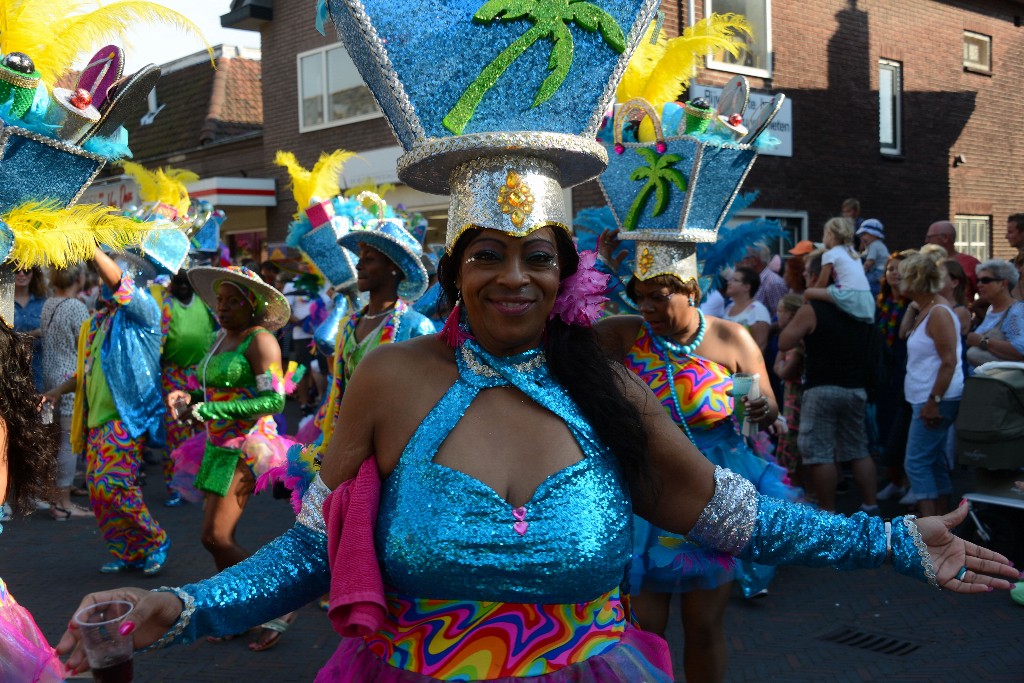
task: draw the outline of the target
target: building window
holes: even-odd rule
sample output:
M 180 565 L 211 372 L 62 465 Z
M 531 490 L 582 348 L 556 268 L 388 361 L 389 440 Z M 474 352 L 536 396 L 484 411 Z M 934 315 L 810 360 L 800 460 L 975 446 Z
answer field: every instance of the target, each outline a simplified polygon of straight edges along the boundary
M 954 220 L 956 235 L 955 248 L 958 252 L 968 254 L 982 261 L 988 260 L 990 252 L 991 217 L 987 216 L 967 215 L 955 215 Z
M 299 111 L 300 133 L 378 117 L 383 115 L 341 43 L 299 54 L 297 58 L 299 75 Z
M 887 155 L 900 155 L 902 151 L 901 119 L 902 99 L 902 66 L 900 62 L 884 59 L 880 59 L 879 64 L 879 133 L 880 151 Z
M 768 78 L 772 77 L 771 23 L 770 0 L 706 0 L 705 5 L 706 15 L 733 13 L 743 15 L 751 26 L 751 34 L 739 36 L 744 43 L 738 56 L 734 56 L 724 51 L 714 53 L 708 60 L 708 67 L 743 74 Z
M 992 61 L 991 56 L 991 36 L 964 30 L 963 35 L 963 66 L 966 71 L 976 72 L 986 74 L 991 74 Z

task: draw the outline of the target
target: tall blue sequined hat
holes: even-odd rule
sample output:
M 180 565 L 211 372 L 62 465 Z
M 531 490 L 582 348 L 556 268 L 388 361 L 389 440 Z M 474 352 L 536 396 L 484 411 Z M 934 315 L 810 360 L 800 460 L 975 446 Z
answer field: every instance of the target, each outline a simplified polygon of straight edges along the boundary
M 404 276 L 398 287 L 398 295 L 408 301 L 415 301 L 427 290 L 428 275 L 421 261 L 422 249 L 418 241 L 404 226 L 402 220 L 395 218 L 375 218 L 367 222 L 365 228 L 352 230 L 339 239 L 338 244 L 345 248 L 357 253 L 362 243 L 381 252 L 399 268 Z M 383 200 L 373 192 L 362 192 L 357 199 L 360 203 L 365 199 L 374 199 L 378 204 L 378 216 L 385 216 L 385 208 Z
M 355 253 L 339 245 L 339 240 L 357 226 L 372 218 L 371 214 L 364 209 L 358 201 L 337 196 L 332 199 L 318 202 L 309 207 L 290 225 L 286 244 L 301 250 L 334 288 L 344 289 L 355 284 L 357 278 Z
M 636 241 L 633 275 L 642 281 L 670 273 L 684 282 L 701 277 L 697 256 L 697 244 L 715 242 L 744 181 L 757 156 L 754 140 L 737 113 L 746 109 L 749 86 L 741 75 L 725 86 L 714 121 L 706 132 L 701 125 L 693 135 L 684 132 L 696 121 L 689 110 L 674 103 L 666 104 L 661 117 L 651 104 L 641 98 L 634 98 L 618 106 L 612 121 L 612 146 L 607 170 L 599 177 L 599 183 L 615 219 L 620 239 Z M 655 139 L 650 142 L 630 141 L 624 137 L 624 125 L 641 122 L 645 116 L 653 125 Z M 674 114 L 686 112 L 686 119 Z M 778 95 L 779 104 L 785 96 Z
M 758 153 L 749 145 L 709 137 L 702 139 L 694 136 L 666 133 L 662 127 L 660 117 L 648 103 L 635 99 L 620 106 L 614 118 L 615 145 L 610 155 L 608 167 L 598 180 L 620 229 L 620 238 L 647 241 L 665 241 L 714 242 L 723 221 Z M 623 142 L 622 127 L 634 110 L 643 111 L 654 123 L 657 139 L 654 143 Z
M 607 164 L 607 152 L 594 138 L 618 81 L 636 44 L 658 8 L 658 0 L 598 0 L 586 3 L 540 3 L 521 11 L 509 3 L 454 0 L 443 2 L 376 0 L 320 0 L 320 17 L 328 9 L 347 50 L 406 151 L 398 161 L 398 177 L 412 188 L 451 196 L 446 247 L 449 251 L 462 232 L 475 225 L 521 236 L 546 225 L 569 229 L 562 189 L 597 176 Z
M 185 196 L 189 208 L 183 213 L 179 214 L 177 210 L 167 204 L 155 202 L 145 206 L 134 214 L 137 219 L 153 226 L 137 249 L 129 250 L 129 254 L 135 251 L 155 266 L 159 273 L 173 275 L 186 266 L 190 252 L 195 248 L 194 240 L 198 233 L 207 227 L 214 218 L 215 211 L 209 202 L 193 199 L 189 201 Z M 219 227 L 222 217 L 215 225 L 213 231 L 219 240 Z M 206 251 L 215 251 L 218 247 L 215 242 L 213 248 Z

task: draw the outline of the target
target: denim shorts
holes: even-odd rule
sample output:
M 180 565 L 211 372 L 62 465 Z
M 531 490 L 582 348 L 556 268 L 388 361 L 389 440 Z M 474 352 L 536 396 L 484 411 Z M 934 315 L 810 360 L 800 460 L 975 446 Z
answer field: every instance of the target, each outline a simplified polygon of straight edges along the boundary
M 949 463 L 946 456 L 948 435 L 955 420 L 959 409 L 960 399 L 940 401 L 939 412 L 943 419 L 937 427 L 928 427 L 920 417 L 921 410 L 926 404 L 913 404 L 913 414 L 908 435 L 904 468 L 913 491 L 918 498 L 930 500 L 942 496 L 949 496 L 952 492 Z
M 867 396 L 864 388 L 848 388 L 828 385 L 813 387 L 804 391 L 801 400 L 800 427 L 798 446 L 804 465 L 813 465 L 852 461 L 869 456 L 865 423 Z

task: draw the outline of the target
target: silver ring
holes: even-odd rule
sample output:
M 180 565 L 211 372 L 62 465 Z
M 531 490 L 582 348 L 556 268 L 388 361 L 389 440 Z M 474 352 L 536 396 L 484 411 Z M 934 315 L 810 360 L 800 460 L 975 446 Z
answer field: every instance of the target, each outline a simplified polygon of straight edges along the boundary
M 963 581 L 964 578 L 968 570 L 967 566 L 962 566 L 958 572 L 955 578 L 959 581 Z

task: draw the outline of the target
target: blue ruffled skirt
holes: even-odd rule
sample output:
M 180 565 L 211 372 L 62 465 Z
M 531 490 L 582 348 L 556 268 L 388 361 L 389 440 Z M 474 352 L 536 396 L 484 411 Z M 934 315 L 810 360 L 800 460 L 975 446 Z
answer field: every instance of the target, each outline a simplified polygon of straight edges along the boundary
M 681 536 L 661 529 L 638 517 L 634 517 L 634 550 L 629 579 L 631 590 L 670 593 L 680 593 L 698 590 L 710 590 L 730 581 L 738 581 L 746 597 L 751 597 L 768 586 L 775 568 L 741 561 L 735 557 L 702 547 Z M 708 430 L 692 430 L 695 445 L 710 462 L 744 476 L 764 495 L 794 501 L 800 492 L 788 485 L 786 470 L 754 453 L 735 429 L 733 422 L 725 419 Z

